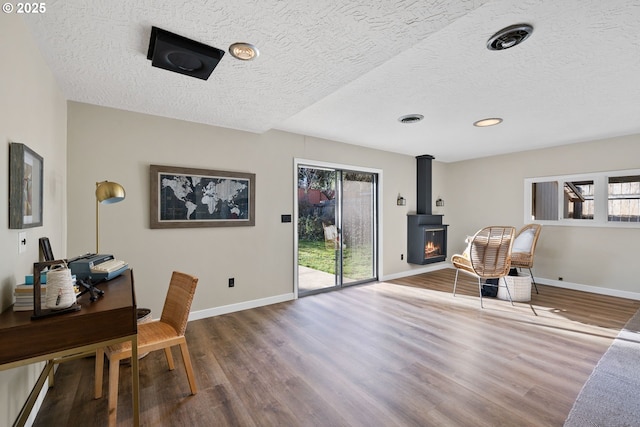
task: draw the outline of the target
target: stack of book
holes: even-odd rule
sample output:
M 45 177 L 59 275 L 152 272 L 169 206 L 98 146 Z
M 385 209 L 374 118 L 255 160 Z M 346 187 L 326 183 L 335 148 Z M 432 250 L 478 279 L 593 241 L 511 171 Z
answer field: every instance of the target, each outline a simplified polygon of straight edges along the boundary
M 34 286 L 31 284 L 20 284 L 22 285 L 17 285 L 15 291 L 14 290 L 15 302 L 13 308 L 14 311 L 34 311 L 34 301 L 33 290 Z M 41 307 L 45 307 L 46 285 L 41 285 Z

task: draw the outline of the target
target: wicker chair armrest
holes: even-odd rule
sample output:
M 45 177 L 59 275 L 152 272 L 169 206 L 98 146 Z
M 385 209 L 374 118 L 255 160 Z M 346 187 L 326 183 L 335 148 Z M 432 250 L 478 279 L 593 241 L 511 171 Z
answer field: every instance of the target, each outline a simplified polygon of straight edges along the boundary
M 473 267 L 469 258 L 459 254 L 454 254 L 452 257 L 452 263 L 456 268 L 475 273 Z

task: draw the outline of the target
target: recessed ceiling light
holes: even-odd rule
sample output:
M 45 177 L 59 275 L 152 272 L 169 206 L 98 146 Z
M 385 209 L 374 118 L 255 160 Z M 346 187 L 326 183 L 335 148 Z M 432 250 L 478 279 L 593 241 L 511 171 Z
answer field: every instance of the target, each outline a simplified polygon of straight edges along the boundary
M 229 46 L 229 53 L 235 58 L 240 60 L 247 61 L 252 60 L 259 56 L 259 51 L 257 47 L 249 43 L 240 42 L 234 43 Z
M 487 127 L 497 125 L 501 123 L 502 123 L 503 119 L 501 118 L 487 118 L 485 119 L 479 120 L 473 123 L 474 126 L 479 127 Z
M 424 116 L 419 114 L 408 114 L 410 115 L 405 115 L 398 118 L 399 122 L 407 124 L 414 123 L 418 122 L 424 119 Z

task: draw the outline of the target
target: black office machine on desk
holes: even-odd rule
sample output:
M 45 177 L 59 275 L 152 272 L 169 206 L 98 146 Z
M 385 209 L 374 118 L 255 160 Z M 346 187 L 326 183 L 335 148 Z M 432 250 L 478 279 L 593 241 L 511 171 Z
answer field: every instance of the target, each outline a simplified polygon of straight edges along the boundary
M 89 292 L 91 296 L 90 300 L 94 301 L 104 293 L 93 286 L 100 282 L 112 279 L 119 276 L 128 269 L 128 264 L 123 261 L 115 259 L 113 255 L 103 254 L 87 254 L 72 259 L 68 261 L 68 265 L 72 272 L 76 277 L 76 281 L 85 288 L 82 293 Z
M 94 283 L 106 280 L 110 280 L 118 276 L 128 269 L 128 264 L 123 261 L 115 259 L 113 255 L 101 254 L 88 254 L 74 258 L 68 261 L 68 265 L 71 270 L 72 274 L 75 274 L 77 279 L 83 279 L 90 278 Z

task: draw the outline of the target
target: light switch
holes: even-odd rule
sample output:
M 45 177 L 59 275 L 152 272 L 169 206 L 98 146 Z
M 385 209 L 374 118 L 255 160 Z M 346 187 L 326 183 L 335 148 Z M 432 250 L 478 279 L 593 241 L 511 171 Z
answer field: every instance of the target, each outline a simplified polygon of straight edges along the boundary
M 19 254 L 26 252 L 26 232 L 20 232 L 18 236 L 19 242 L 18 241 L 19 247 Z

